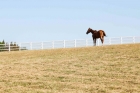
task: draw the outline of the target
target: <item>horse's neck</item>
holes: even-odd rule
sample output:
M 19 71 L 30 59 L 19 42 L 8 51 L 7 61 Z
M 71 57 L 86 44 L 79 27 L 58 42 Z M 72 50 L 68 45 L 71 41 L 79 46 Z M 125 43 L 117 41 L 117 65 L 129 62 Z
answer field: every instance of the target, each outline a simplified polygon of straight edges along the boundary
M 96 30 L 92 30 L 91 33 L 93 34 L 97 32 Z

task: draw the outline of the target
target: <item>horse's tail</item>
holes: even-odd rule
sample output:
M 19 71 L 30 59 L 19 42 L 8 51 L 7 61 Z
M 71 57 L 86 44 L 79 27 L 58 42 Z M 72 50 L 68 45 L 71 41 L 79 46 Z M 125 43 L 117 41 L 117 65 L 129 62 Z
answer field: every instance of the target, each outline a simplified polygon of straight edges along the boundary
M 106 36 L 106 34 L 103 30 L 103 35 Z

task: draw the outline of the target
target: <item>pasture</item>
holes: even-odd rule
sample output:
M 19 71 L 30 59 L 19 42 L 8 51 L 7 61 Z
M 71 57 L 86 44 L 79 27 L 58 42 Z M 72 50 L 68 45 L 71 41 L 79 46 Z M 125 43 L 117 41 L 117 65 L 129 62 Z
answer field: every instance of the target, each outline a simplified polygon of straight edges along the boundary
M 0 52 L 0 93 L 140 93 L 140 44 L 125 44 L 123 45 L 118 45 L 90 47 L 76 48 L 57 49 L 47 50 L 32 50 L 27 51 L 5 52 Z

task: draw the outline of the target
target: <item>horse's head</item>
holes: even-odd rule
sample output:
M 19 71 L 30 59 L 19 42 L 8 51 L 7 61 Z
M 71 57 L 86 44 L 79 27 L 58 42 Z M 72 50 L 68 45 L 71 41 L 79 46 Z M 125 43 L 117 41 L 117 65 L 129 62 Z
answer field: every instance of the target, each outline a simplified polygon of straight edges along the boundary
M 86 33 L 86 34 L 90 33 L 92 29 L 90 28 L 89 28 Z

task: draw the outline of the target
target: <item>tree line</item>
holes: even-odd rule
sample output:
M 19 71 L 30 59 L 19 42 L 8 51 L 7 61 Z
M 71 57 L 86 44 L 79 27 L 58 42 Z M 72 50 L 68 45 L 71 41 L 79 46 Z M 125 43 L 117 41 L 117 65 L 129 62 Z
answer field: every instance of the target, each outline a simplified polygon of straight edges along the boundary
M 18 44 L 16 44 L 16 42 L 12 42 L 9 44 L 9 43 L 5 43 L 4 39 L 3 41 L 0 41 L 0 52 L 2 52 L 2 51 L 9 51 L 9 49 L 10 49 L 10 51 L 18 51 L 21 50 L 21 48 L 18 46 Z M 26 50 L 26 48 L 25 49 L 22 49 L 22 50 Z M 10 48 L 9 48 L 10 47 Z

